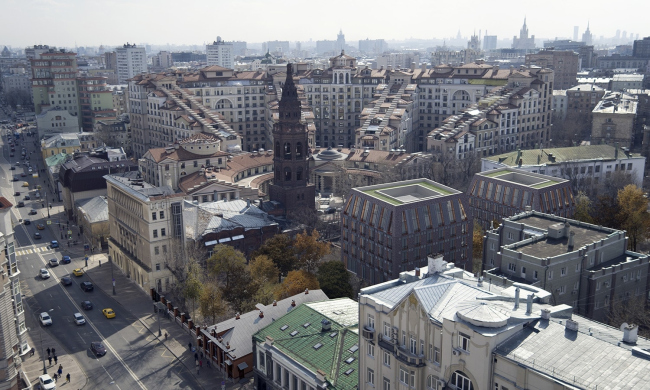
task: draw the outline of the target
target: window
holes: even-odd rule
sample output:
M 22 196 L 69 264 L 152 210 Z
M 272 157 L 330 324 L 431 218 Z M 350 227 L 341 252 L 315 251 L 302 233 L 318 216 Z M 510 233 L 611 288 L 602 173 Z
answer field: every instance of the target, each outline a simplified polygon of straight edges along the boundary
M 432 374 L 427 377 L 426 384 L 427 390 L 435 390 L 437 385 L 437 381 Z
M 374 329 L 375 325 L 374 316 L 370 314 L 368 314 L 367 319 L 367 324 L 368 328 Z
M 160 211 L 159 213 L 160 219 L 164 219 L 164 211 Z
M 565 294 L 566 292 L 566 287 L 567 286 L 563 285 L 558 288 L 558 290 L 560 295 Z
M 561 276 L 566 276 L 567 270 L 566 272 L 566 267 L 562 267 L 561 270 Z
M 548 273 L 548 280 L 552 280 L 553 278 L 553 270 L 549 270 Z
M 367 345 L 367 353 L 370 357 L 374 357 L 374 350 L 375 348 L 373 344 L 369 343 Z
M 160 263 L 156 263 L 155 267 L 156 269 L 156 271 L 160 271 Z
M 384 377 L 383 380 L 383 389 L 381 390 L 390 390 L 390 380 Z
M 463 350 L 467 352 L 469 352 L 470 342 L 470 337 L 462 333 L 459 333 L 458 340 L 458 347 Z
M 417 354 L 417 345 L 416 338 L 415 340 L 412 336 L 410 339 L 410 347 L 409 349 L 410 353 L 415 354 Z
M 157 245 L 155 248 L 154 246 L 154 251 L 155 255 L 159 255 L 159 248 Z
M 156 220 L 157 219 L 157 215 L 156 212 L 152 212 L 152 220 Z
M 374 372 L 372 369 L 368 368 L 367 375 L 367 383 L 374 386 Z
M 533 276 L 536 281 L 538 278 L 538 271 L 534 271 L 534 276 Z
M 401 383 L 408 385 L 409 383 L 408 371 L 403 367 L 400 367 L 400 374 L 399 379 Z
M 433 362 L 439 364 L 440 364 L 440 349 L 436 347 L 434 349 Z
M 161 236 L 166 236 L 166 228 L 161 228 Z
M 259 355 L 258 364 L 260 368 L 260 369 L 264 370 L 265 366 L 265 356 L 263 352 L 261 351 L 259 351 Z
M 508 270 L 514 272 L 516 271 L 516 264 L 512 263 L 508 263 Z
M 469 378 L 459 371 L 457 371 L 452 374 L 451 379 L 451 385 L 455 386 L 457 390 L 473 390 L 473 385 Z
M 384 321 L 383 330 L 383 335 L 385 339 L 390 339 L 391 337 L 391 328 L 389 323 L 385 322 Z
M 158 236 L 158 231 L 159 230 L 155 229 L 153 231 L 153 238 L 157 238 Z
M 390 353 L 386 352 L 384 352 L 383 355 L 383 364 L 389 367 L 390 367 L 391 361 L 391 357 Z
M 162 250 L 163 254 L 166 254 L 167 252 L 167 245 L 162 245 Z

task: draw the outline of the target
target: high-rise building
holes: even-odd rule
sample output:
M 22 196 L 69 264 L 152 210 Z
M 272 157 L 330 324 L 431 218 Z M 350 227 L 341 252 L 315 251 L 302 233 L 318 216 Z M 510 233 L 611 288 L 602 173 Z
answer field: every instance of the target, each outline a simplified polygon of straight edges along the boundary
M 114 52 L 105 52 L 104 55 L 104 60 L 106 69 L 110 70 L 117 71 L 117 56 L 116 52 L 112 51 Z
M 519 39 L 514 35 L 513 40 L 512 48 L 522 50 L 530 50 L 535 49 L 535 36 L 533 35 L 529 37 L 529 32 L 526 23 L 526 17 L 524 23 L 521 29 Z
M 641 40 L 635 40 L 633 44 L 633 56 L 637 58 L 650 58 L 650 36 L 644 38 Z
M 113 102 L 112 90 L 106 86 L 106 77 L 102 77 L 82 76 L 77 79 L 77 85 L 81 118 L 81 125 L 84 131 L 92 132 L 95 127 L 97 120 L 112 120 L 116 119 L 116 110 L 114 109 Z
M 152 57 L 152 68 L 159 70 L 164 70 L 170 68 L 173 64 L 171 53 L 168 51 L 160 51 L 158 54 Z
M 367 39 L 363 40 L 359 40 L 359 51 L 363 53 L 374 54 L 380 54 L 384 52 L 388 48 L 386 43 L 384 39 L 375 39 L 373 40 Z
M 77 68 L 76 53 L 68 52 L 63 49 L 58 51 L 52 49 L 47 52 L 40 54 L 40 58 L 30 60 L 32 71 L 32 85 L 34 108 L 37 115 L 47 108 L 55 107 L 59 107 L 76 116 L 80 111 L 79 107 L 77 87 L 76 79 L 77 75 Z
M 57 48 L 53 46 L 51 47 L 47 45 L 33 45 L 33 47 L 29 47 L 25 48 L 25 56 L 27 60 L 28 68 L 27 72 L 31 79 L 32 74 L 31 71 L 31 59 L 39 59 L 41 54 L 48 52 L 51 50 L 57 51 Z
M 22 356 L 29 352 L 30 348 L 27 339 L 27 330 L 25 322 L 23 298 L 16 255 L 11 210 L 13 206 L 6 198 L 0 196 L 0 244 L 4 250 L 0 252 L 0 263 L 2 267 L 2 277 L 0 287 L 0 331 L 1 340 L 0 347 L 0 389 L 14 390 L 22 388 L 19 373 L 22 369 Z
M 567 50 L 556 50 L 544 49 L 535 54 L 526 54 L 526 66 L 535 65 L 544 68 L 550 68 L 554 70 L 554 89 L 569 89 L 577 84 L 577 74 L 579 67 L 579 55 L 573 51 Z
M 342 31 L 342 28 L 337 36 L 336 47 L 336 51 L 346 50 L 344 49 L 346 48 L 345 45 L 346 45 L 345 36 Z
M 223 41 L 219 35 L 216 40 L 211 44 L 206 45 L 207 65 L 210 66 L 215 65 L 220 66 L 227 69 L 233 69 L 234 65 L 233 60 L 234 60 L 233 51 L 233 44 L 230 42 Z
M 293 79 L 292 64 L 288 64 L 286 78 L 282 91 L 282 97 L 279 104 L 279 121 L 273 126 L 274 154 L 274 182 L 269 187 L 269 196 L 271 201 L 277 201 L 281 203 L 286 211 L 304 208 L 311 210 L 315 209 L 315 186 L 308 183 L 309 176 L 308 147 L 308 133 L 305 124 L 301 123 L 301 103 Z
M 592 45 L 592 41 L 593 41 L 592 37 L 592 33 L 590 31 L 589 26 L 589 22 L 586 31 L 583 33 L 582 38 L 582 42 L 584 42 L 587 46 Z
M 483 38 L 483 50 L 486 51 L 492 50 L 496 50 L 497 46 L 497 36 L 495 35 L 487 35 L 487 31 L 486 34 Z
M 116 60 L 118 79 L 118 84 L 125 84 L 127 80 L 139 74 L 147 72 L 147 59 L 146 52 L 144 47 L 139 47 L 134 44 L 125 43 L 123 46 L 116 49 Z

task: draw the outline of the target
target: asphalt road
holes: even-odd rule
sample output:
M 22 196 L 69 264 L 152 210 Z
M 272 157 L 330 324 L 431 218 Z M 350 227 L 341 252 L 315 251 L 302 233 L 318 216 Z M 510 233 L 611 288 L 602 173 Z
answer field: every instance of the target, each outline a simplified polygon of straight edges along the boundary
M 54 324 L 45 329 L 65 347 L 66 353 L 72 355 L 85 372 L 89 382 L 86 388 L 149 389 L 187 388 L 196 389 L 202 388 L 184 367 L 133 315 L 114 301 L 109 294 L 97 288 L 92 292 L 84 292 L 80 287 L 80 283 L 87 280 L 85 275 L 78 277 L 72 276 L 72 269 L 84 267 L 83 257 L 73 257 L 72 263 L 51 267 L 47 263 L 51 258 L 62 259 L 60 249 L 52 249 L 49 245 L 51 240 L 60 240 L 56 219 L 52 221 L 54 229 L 46 225 L 47 211 L 41 207 L 41 200 L 25 201 L 25 207 L 12 209 L 15 226 L 16 251 L 18 255 L 21 285 L 25 299 L 26 314 L 36 318 L 40 312 L 48 311 Z M 21 134 L 22 145 L 16 144 L 15 158 L 10 157 L 6 137 L 2 137 L 0 165 L 0 186 L 3 195 L 15 205 L 28 193 L 33 198 L 35 184 L 46 185 L 42 179 L 22 178 L 15 182 L 10 181 L 11 177 L 27 171 L 27 166 L 21 165 L 13 171 L 9 170 L 10 163 L 21 162 L 20 153 L 24 145 L 29 151 L 38 150 L 33 144 L 35 137 L 24 138 Z M 89 349 L 92 341 L 103 341 L 108 352 L 105 356 L 96 358 Z M 76 326 L 73 320 L 73 313 L 82 313 L 86 318 L 86 325 Z M 116 313 L 116 318 L 106 319 L 100 310 L 104 308 L 112 308 Z M 32 162 L 39 167 L 44 166 L 38 151 L 30 155 Z M 90 300 L 94 306 L 93 310 L 85 311 L 79 306 L 82 300 Z M 39 275 L 40 268 L 47 268 L 53 276 L 43 281 Z M 59 282 L 62 276 L 70 276 L 74 283 L 70 286 L 64 286 Z M 31 219 L 31 225 L 25 225 L 20 221 L 26 218 Z M 38 222 L 46 226 L 45 230 L 36 230 Z M 29 189 L 21 187 L 24 180 L 30 183 Z M 27 215 L 32 208 L 37 209 L 37 215 Z M 42 235 L 41 239 L 33 238 L 36 231 Z M 16 191 L 21 192 L 20 196 L 13 197 Z M 64 351 L 57 351 L 58 356 Z

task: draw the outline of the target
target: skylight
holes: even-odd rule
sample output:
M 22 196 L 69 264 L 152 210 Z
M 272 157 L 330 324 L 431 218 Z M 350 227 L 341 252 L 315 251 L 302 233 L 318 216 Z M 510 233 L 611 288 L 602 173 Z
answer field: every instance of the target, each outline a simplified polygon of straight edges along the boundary
M 359 348 L 357 344 L 355 344 L 355 345 L 351 347 L 348 351 L 352 353 L 356 352 Z
M 351 368 L 344 372 L 345 375 L 348 376 L 355 370 Z
M 328 336 L 333 337 L 335 337 L 337 334 L 337 332 L 333 332 Z
M 296 331 L 291 332 L 290 334 L 292 337 L 298 334 L 300 332 Z
M 280 330 L 282 331 L 286 330 L 289 326 L 287 325 L 285 325 L 281 327 Z
M 347 359 L 344 361 L 348 364 L 350 364 L 355 361 L 355 357 L 351 357 Z
M 311 324 L 308 322 L 302 325 L 304 326 L 302 327 L 306 328 L 310 326 Z
M 321 347 L 322 347 L 323 344 L 319 343 L 318 343 L 312 347 L 317 350 L 318 349 Z

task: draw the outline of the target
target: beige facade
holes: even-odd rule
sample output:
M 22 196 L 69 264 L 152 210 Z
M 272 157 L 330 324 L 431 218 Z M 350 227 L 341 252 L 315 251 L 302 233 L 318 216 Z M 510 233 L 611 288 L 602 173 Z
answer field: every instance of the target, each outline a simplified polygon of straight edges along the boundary
M 555 89 L 568 89 L 577 85 L 577 74 L 579 67 L 579 55 L 573 51 L 547 50 L 546 49 L 534 54 L 526 54 L 526 66 L 536 66 L 553 69 L 554 73 Z
M 592 111 L 592 125 L 591 140 L 592 144 L 612 144 L 617 143 L 621 146 L 627 147 L 631 147 L 635 141 L 634 138 L 634 128 L 638 101 L 634 96 L 621 92 L 611 92 L 604 95 L 602 99 Z

